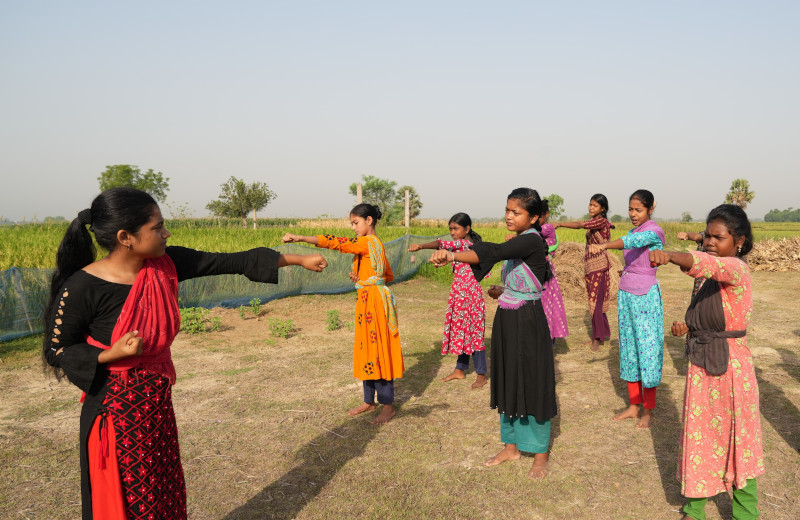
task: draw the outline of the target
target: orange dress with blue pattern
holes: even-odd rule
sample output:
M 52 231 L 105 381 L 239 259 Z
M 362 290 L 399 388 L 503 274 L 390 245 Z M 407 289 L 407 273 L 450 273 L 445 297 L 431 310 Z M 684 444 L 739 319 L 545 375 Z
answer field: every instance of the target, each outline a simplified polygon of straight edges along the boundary
M 382 243 L 375 235 L 349 238 L 326 235 L 317 235 L 318 247 L 354 254 L 353 271 L 359 276 L 356 283 L 357 301 L 355 317 L 354 358 L 353 373 L 354 377 L 363 380 L 383 379 L 388 380 L 402 377 L 404 367 L 394 298 L 387 284 L 393 280 L 393 274 Z

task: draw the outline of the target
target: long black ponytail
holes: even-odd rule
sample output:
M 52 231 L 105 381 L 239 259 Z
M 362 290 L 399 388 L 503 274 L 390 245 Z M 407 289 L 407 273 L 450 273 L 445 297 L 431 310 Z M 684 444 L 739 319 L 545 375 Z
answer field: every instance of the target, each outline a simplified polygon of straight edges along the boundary
M 134 234 L 149 221 L 157 204 L 152 196 L 143 191 L 131 188 L 112 188 L 101 193 L 93 200 L 91 208 L 82 210 L 70 224 L 58 248 L 56 256 L 56 267 L 51 278 L 50 293 L 44 316 L 44 327 L 46 332 L 53 325 L 60 295 L 68 278 L 78 271 L 95 261 L 96 250 L 89 231 L 93 233 L 98 244 L 104 249 L 110 252 L 117 247 L 117 232 L 122 229 Z M 50 345 L 50 335 L 46 333 L 43 338 L 43 354 Z M 59 369 L 54 369 L 56 377 L 60 380 L 64 373 Z M 43 359 L 46 369 L 48 363 Z

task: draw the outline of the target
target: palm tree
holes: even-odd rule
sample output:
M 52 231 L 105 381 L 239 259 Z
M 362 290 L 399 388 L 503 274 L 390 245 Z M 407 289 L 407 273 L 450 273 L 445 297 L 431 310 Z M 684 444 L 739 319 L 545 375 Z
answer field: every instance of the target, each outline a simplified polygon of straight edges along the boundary
M 725 203 L 734 204 L 741 207 L 743 210 L 747 208 L 748 203 L 752 202 L 754 196 L 754 192 L 750 190 L 749 182 L 745 179 L 734 179 L 729 190 L 725 197 Z

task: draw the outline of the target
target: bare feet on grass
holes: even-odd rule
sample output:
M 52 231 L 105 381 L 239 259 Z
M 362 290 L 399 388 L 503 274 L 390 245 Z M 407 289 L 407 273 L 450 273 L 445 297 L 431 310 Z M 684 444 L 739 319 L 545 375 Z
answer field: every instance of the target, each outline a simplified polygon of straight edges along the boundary
M 375 409 L 377 405 L 365 402 L 360 405 L 353 408 L 348 411 L 348 415 L 353 416 Z
M 486 384 L 487 380 L 486 375 L 484 374 L 478 374 L 475 381 L 471 386 L 472 391 L 473 390 L 478 389 L 482 387 Z
M 627 419 L 634 419 L 639 417 L 639 406 L 632 404 L 626 409 L 613 417 L 613 420 L 616 421 Z
M 495 466 L 507 461 L 518 460 L 521 455 L 515 444 L 506 444 L 504 448 L 496 455 L 486 460 L 484 464 L 486 466 Z
M 528 477 L 536 480 L 544 478 L 547 474 L 548 470 L 549 462 L 547 453 L 535 453 L 534 456 L 534 462 L 532 467 L 528 474 Z
M 597 338 L 593 339 L 590 345 L 590 350 L 595 352 L 599 350 L 600 346 L 601 346 L 605 343 Z
M 444 378 L 443 377 L 442 382 L 447 382 L 456 379 L 464 379 L 465 377 L 465 371 L 458 369 L 454 369 L 454 371 L 450 374 Z
M 375 418 L 373 419 L 372 424 L 384 424 L 390 421 L 394 417 L 396 413 L 394 409 L 393 404 L 387 404 L 382 406 L 381 410 Z
M 651 409 L 643 408 L 641 416 L 637 424 L 637 428 L 644 429 L 649 428 L 652 421 L 653 414 Z

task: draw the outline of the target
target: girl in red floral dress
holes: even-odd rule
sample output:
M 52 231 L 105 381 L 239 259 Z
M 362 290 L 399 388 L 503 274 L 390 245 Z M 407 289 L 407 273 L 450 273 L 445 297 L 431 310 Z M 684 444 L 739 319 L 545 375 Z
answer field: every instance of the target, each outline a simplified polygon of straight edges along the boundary
M 477 377 L 471 388 L 476 389 L 486 385 L 486 362 L 484 341 L 485 321 L 485 304 L 480 283 L 475 278 L 469 265 L 459 262 L 453 262 L 454 277 L 448 301 L 442 345 L 442 354 L 454 354 L 458 356 L 456 366 L 452 373 L 444 378 L 444 382 L 465 378 L 465 373 L 469 366 L 470 355 L 472 357 Z M 469 250 L 474 243 L 481 241 L 480 235 L 473 231 L 470 217 L 465 213 L 457 213 L 449 220 L 449 231 L 453 241 L 439 239 L 423 244 L 412 244 L 408 250 L 412 252 L 422 249 L 442 249 L 455 253 Z

